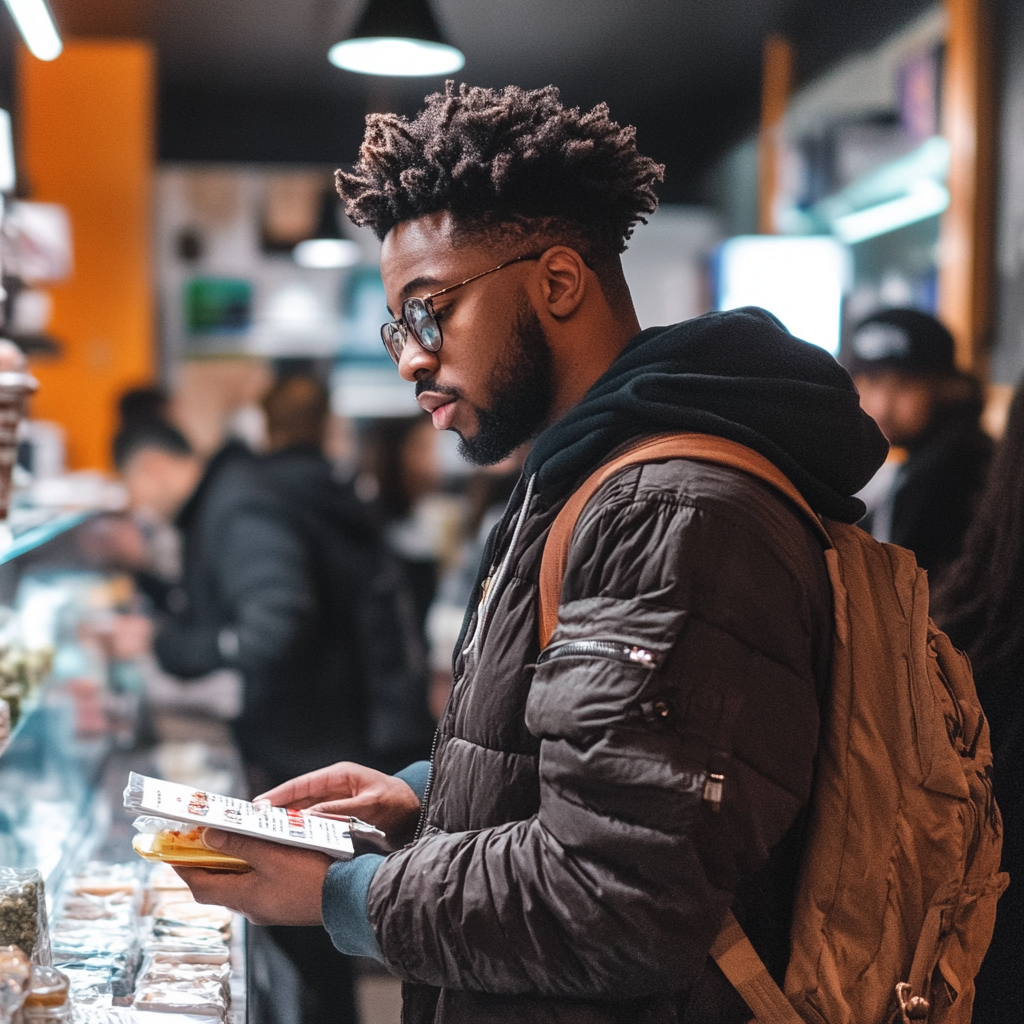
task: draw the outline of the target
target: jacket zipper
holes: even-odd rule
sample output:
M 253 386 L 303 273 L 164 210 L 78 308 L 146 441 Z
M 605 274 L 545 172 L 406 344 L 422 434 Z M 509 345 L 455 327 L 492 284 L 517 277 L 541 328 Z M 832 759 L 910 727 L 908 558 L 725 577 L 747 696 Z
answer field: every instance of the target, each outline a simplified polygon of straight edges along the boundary
M 655 668 L 659 661 L 659 654 L 643 647 L 615 641 L 595 640 L 580 640 L 578 641 L 567 641 L 545 649 L 538 658 L 538 664 L 564 657 L 600 657 L 625 663 L 638 664 L 647 668 Z
M 440 733 L 439 727 L 434 734 L 430 756 L 427 779 L 424 789 L 424 793 L 417 825 L 412 842 L 414 843 L 420 838 L 425 826 L 429 797 L 432 786 L 434 771 L 434 761 Z

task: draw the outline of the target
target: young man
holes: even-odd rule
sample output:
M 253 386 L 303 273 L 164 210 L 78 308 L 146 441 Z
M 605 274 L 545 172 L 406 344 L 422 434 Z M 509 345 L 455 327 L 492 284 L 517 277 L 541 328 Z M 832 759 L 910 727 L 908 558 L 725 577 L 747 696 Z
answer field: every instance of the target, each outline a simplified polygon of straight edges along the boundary
M 438 428 L 458 431 L 466 457 L 481 464 L 496 462 L 536 435 L 522 480 L 491 538 L 455 662 L 453 692 L 439 728 L 433 760 L 389 777 L 343 763 L 271 791 L 274 803 L 328 808 L 376 822 L 403 849 L 333 865 L 319 856 L 212 832 L 207 840 L 248 859 L 255 870 L 237 878 L 182 871 L 199 900 L 223 902 L 261 920 L 303 924 L 323 920 L 339 948 L 377 957 L 405 981 L 405 1021 L 739 1022 L 751 1016 L 707 954 L 730 906 L 777 975 L 785 968 L 791 895 L 818 732 L 818 693 L 828 679 L 832 629 L 831 593 L 819 541 L 804 518 L 770 487 L 739 471 L 679 458 L 629 469 L 603 484 L 579 521 L 567 564 L 554 643 L 540 656 L 536 581 L 551 522 L 578 485 L 625 442 L 669 431 L 703 431 L 740 441 L 777 463 L 821 514 L 854 522 L 864 507 L 852 497 L 885 458 L 887 442 L 863 411 L 848 375 L 826 353 L 792 338 L 770 314 L 751 308 L 640 333 L 618 258 L 636 222 L 653 211 L 662 168 L 637 153 L 632 132 L 611 122 L 603 105 L 585 114 L 562 107 L 556 90 L 449 88 L 413 121 L 374 114 L 356 168 L 337 179 L 350 216 L 383 237 L 382 272 L 394 322 L 383 327 L 386 345 Z M 715 762 L 727 777 L 719 810 L 695 782 Z
M 907 547 L 915 553 L 919 565 L 928 570 L 932 586 L 958 556 L 992 457 L 993 443 L 980 426 L 981 394 L 977 381 L 956 369 L 954 338 L 937 318 L 913 308 L 884 309 L 862 320 L 852 332 L 843 359 L 860 393 L 862 407 L 878 424 L 892 445 L 906 450 L 906 460 L 894 473 L 886 487 L 883 476 L 868 489 L 878 491 L 873 500 L 865 493 L 870 510 L 861 525 L 878 539 Z

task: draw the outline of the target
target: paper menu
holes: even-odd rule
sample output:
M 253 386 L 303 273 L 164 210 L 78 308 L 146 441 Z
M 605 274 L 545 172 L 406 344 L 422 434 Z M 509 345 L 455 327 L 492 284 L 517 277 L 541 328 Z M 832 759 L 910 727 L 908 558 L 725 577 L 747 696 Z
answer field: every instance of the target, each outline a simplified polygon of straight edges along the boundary
M 309 815 L 301 811 L 277 807 L 257 807 L 250 802 L 148 777 L 132 771 L 124 796 L 124 807 L 130 810 L 197 826 L 210 827 L 305 849 L 317 850 L 339 860 L 350 860 L 354 854 L 351 831 L 348 823 Z

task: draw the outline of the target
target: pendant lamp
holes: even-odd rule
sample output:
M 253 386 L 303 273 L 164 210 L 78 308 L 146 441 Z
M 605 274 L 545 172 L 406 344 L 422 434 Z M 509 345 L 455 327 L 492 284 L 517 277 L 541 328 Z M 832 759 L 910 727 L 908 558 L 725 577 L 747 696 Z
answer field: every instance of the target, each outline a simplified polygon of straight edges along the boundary
M 407 77 L 441 75 L 456 72 L 464 66 L 465 58 L 461 51 L 445 42 L 426 0 L 370 0 L 350 38 L 337 43 L 329 49 L 328 58 L 332 64 L 349 71 L 374 75 Z
M 359 262 L 361 253 L 358 243 L 342 237 L 338 221 L 338 200 L 332 192 L 325 191 L 322 197 L 317 225 L 311 237 L 298 243 L 293 250 L 293 258 L 298 265 L 310 269 L 336 269 L 351 266 Z

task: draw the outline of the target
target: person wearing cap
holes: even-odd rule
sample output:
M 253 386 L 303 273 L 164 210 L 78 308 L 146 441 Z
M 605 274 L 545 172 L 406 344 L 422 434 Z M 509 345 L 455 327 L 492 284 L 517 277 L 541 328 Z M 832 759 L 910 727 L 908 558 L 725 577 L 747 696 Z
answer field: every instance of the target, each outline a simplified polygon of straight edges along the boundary
M 856 325 L 841 360 L 853 376 L 863 409 L 876 421 L 892 445 L 906 454 L 901 466 L 890 462 L 861 494 L 870 510 L 860 524 L 876 538 L 911 549 L 934 581 L 958 554 L 991 458 L 993 443 L 978 424 L 983 402 L 978 381 L 956 369 L 954 338 L 936 317 L 916 309 L 896 308 L 876 312 Z

